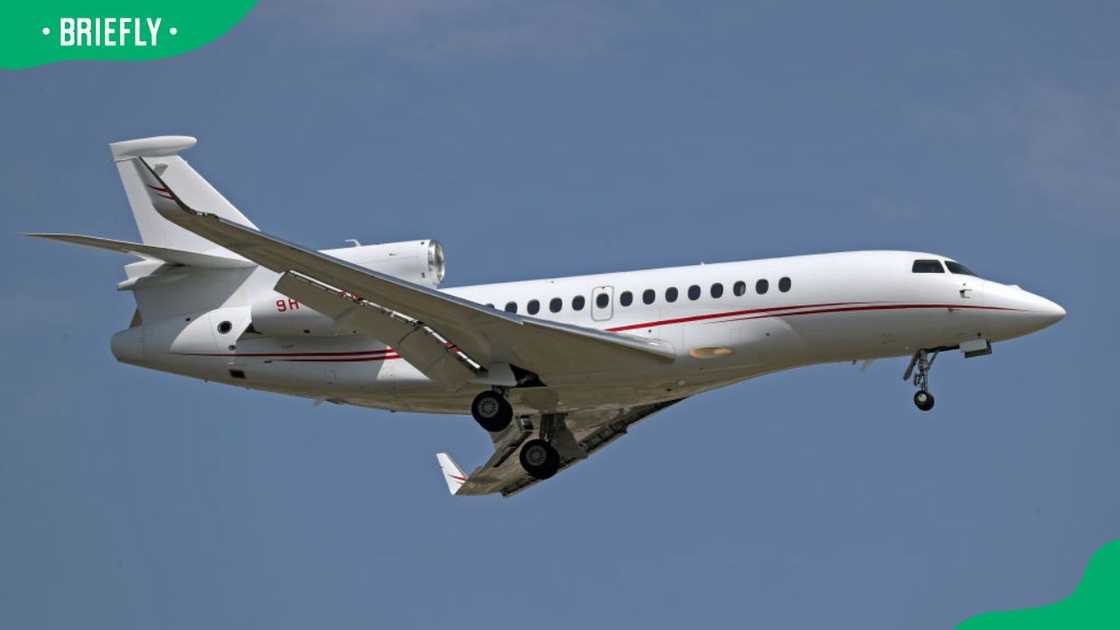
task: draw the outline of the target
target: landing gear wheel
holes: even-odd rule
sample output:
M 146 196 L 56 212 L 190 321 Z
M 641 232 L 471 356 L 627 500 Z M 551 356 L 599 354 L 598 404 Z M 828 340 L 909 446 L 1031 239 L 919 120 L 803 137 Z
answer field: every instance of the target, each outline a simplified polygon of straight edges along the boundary
M 535 479 L 542 480 L 550 478 L 558 471 L 560 462 L 558 452 L 547 441 L 540 439 L 534 439 L 526 442 L 522 447 L 519 454 L 520 463 L 526 472 Z
M 920 390 L 915 393 L 913 400 L 918 409 L 925 411 L 930 411 L 934 406 L 934 397 L 928 391 Z
M 497 391 L 484 391 L 476 396 L 471 405 L 471 413 L 474 418 L 483 428 L 492 433 L 504 430 L 512 420 L 513 414 L 512 405 Z
M 929 373 L 937 356 L 944 348 L 934 348 L 932 349 L 919 349 L 913 356 L 903 376 L 903 380 L 911 380 L 918 389 L 913 398 L 914 403 L 919 410 L 930 411 L 934 406 L 934 398 L 929 391 Z

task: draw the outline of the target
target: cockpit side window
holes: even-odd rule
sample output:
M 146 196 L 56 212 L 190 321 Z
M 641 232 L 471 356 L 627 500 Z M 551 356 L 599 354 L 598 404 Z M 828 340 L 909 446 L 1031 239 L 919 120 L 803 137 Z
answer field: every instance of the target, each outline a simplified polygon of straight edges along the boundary
M 946 260 L 945 264 L 949 271 L 954 274 L 977 276 L 977 274 L 963 264 L 954 261 Z
M 919 259 L 914 261 L 912 268 L 912 273 L 944 273 L 944 270 L 939 260 L 931 259 Z

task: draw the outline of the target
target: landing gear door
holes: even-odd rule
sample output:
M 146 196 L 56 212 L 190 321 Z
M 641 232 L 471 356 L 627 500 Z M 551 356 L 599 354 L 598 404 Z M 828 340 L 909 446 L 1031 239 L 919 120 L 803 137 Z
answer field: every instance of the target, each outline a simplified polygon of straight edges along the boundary
M 591 311 L 592 319 L 596 321 L 602 321 L 609 320 L 613 315 L 613 286 L 601 286 L 593 288 L 591 296 Z

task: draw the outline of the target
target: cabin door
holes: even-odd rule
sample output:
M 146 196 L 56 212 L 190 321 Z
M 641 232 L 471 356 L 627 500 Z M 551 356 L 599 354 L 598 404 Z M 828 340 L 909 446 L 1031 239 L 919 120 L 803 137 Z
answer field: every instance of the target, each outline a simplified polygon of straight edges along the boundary
M 613 286 L 600 286 L 593 288 L 591 296 L 591 311 L 592 319 L 596 321 L 605 321 L 610 319 L 613 315 Z

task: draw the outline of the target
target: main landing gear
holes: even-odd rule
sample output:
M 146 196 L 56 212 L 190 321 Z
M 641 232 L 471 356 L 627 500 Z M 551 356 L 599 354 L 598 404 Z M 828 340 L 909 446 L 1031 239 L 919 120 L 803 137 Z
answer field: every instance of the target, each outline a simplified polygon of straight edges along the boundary
M 565 422 L 565 414 L 557 413 L 545 413 L 540 416 L 539 438 L 529 440 L 520 448 L 519 459 L 524 470 L 532 477 L 538 480 L 548 479 L 557 473 L 561 465 L 561 459 L 558 446 L 570 454 L 576 447 L 574 439 Z
M 911 380 L 918 389 L 913 398 L 914 403 L 919 410 L 930 411 L 934 406 L 934 397 L 929 391 L 929 373 L 940 349 L 929 350 L 923 349 L 916 352 L 912 358 L 903 376 L 903 380 Z
M 471 405 L 471 413 L 475 420 L 486 430 L 492 433 L 496 433 L 505 429 L 510 423 L 513 417 L 513 411 L 512 407 L 501 391 L 490 390 L 482 392 L 476 396 Z
M 519 454 L 520 463 L 525 471 L 535 479 L 542 480 L 552 477 L 559 470 L 560 460 L 558 452 L 549 442 L 543 439 L 533 439 L 526 442 L 522 447 Z
M 497 450 L 505 452 L 507 456 L 520 445 L 519 460 L 526 473 L 538 480 L 548 479 L 557 473 L 561 465 L 561 456 L 556 446 L 564 448 L 566 453 L 571 452 L 574 441 L 564 422 L 564 414 L 547 413 L 540 416 L 539 437 L 522 442 L 533 430 L 532 424 L 524 418 L 518 420 L 520 430 L 503 433 L 513 421 L 513 409 L 501 388 L 480 392 L 471 403 L 471 414 L 482 427 L 491 433 Z M 498 462 L 504 461 L 504 455 Z

